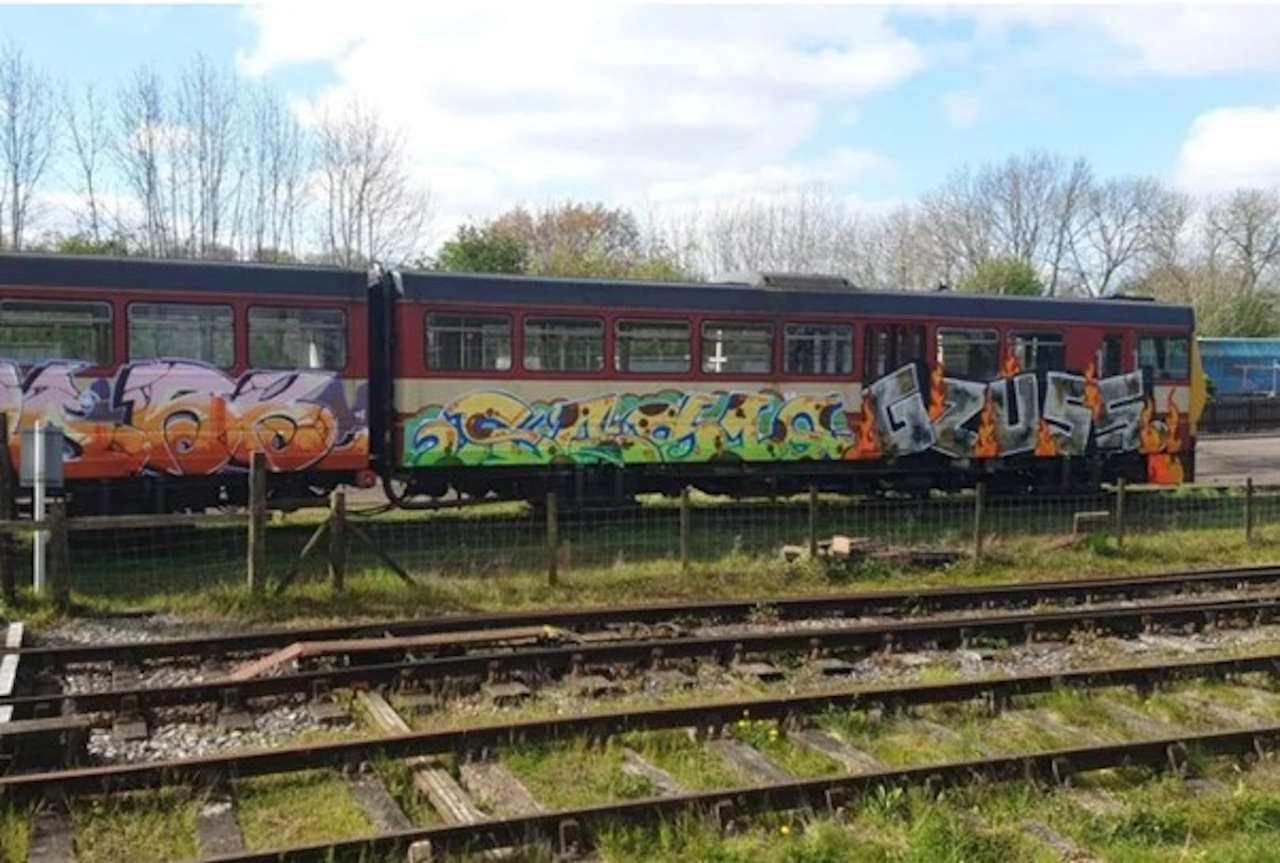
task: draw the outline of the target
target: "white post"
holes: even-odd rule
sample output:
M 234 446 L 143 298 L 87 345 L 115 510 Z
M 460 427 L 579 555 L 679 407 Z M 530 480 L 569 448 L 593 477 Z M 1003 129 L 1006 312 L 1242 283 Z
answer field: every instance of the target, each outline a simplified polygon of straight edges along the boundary
M 44 467 L 44 422 L 37 421 L 34 429 L 32 458 L 34 474 L 33 505 L 33 518 L 37 521 L 43 521 L 46 517 L 46 477 Z M 49 533 L 45 530 L 36 530 L 33 537 L 33 585 L 37 595 L 43 595 L 46 590 L 46 546 Z

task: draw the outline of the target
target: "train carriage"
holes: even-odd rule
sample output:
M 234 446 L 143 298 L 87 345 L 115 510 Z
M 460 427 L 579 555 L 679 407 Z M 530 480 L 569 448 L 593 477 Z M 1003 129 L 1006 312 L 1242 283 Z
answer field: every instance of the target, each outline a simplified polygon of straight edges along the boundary
M 371 484 L 380 476 L 391 499 L 403 504 L 458 493 L 535 499 L 551 488 L 582 497 L 675 491 L 686 484 L 729 494 L 782 493 L 811 485 L 838 491 L 923 490 L 967 485 L 978 479 L 1008 490 L 1087 485 L 1117 478 L 1172 483 L 1194 476 L 1194 429 L 1205 398 L 1189 308 L 1142 301 L 985 297 L 946 292 L 875 292 L 820 277 L 774 277 L 720 284 L 672 284 L 133 259 L 0 254 L 0 406 L 8 420 L 10 458 L 19 460 L 19 428 L 52 421 L 67 430 L 66 471 L 77 511 L 196 508 L 243 499 L 247 462 L 256 450 L 265 454 L 274 497 L 318 496 L 339 483 Z

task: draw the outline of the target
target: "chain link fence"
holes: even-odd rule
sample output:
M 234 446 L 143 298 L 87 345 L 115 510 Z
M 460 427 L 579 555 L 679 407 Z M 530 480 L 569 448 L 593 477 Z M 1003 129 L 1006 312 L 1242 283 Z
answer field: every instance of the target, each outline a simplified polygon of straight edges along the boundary
M 343 566 L 348 577 L 387 569 L 389 559 L 414 578 L 502 577 L 513 573 L 554 575 L 614 566 L 711 567 L 750 558 L 781 561 L 785 553 L 799 557 L 835 536 L 901 550 L 948 550 L 971 555 L 979 545 L 1026 537 L 1066 537 L 1076 533 L 1136 536 L 1164 531 L 1236 530 L 1258 534 L 1280 525 L 1280 488 L 1186 486 L 1178 488 L 1134 488 L 1077 495 L 982 496 L 977 491 L 916 497 L 845 497 L 823 494 L 781 499 L 731 500 L 688 494 L 682 497 L 598 502 L 574 506 L 519 503 L 486 503 L 424 512 L 347 509 Z M 123 527 L 104 526 L 104 519 L 70 520 L 66 546 L 69 584 L 79 593 L 122 596 L 177 592 L 245 584 L 249 516 L 232 520 L 223 515 L 206 524 L 197 519 L 171 526 L 140 526 L 122 517 Z M 325 509 L 309 509 L 289 513 L 271 512 L 263 531 L 267 581 L 270 586 L 292 570 L 299 581 L 329 577 L 330 542 L 311 542 L 312 552 L 300 562 L 300 554 L 331 514 Z M 19 587 L 32 584 L 30 528 L 0 539 L 6 566 Z

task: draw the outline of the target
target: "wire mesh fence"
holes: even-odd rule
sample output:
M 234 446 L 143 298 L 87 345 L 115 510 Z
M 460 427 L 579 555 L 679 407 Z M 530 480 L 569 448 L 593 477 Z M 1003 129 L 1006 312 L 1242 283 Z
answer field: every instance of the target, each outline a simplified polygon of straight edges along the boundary
M 854 538 L 880 546 L 973 553 L 980 535 L 986 543 L 1081 533 L 1134 536 L 1171 531 L 1235 530 L 1243 537 L 1247 521 L 1255 536 L 1280 525 L 1280 488 L 1191 487 L 1108 489 L 1086 494 L 982 496 L 973 491 L 913 497 L 845 497 L 827 494 L 777 499 L 730 500 L 696 495 L 560 504 L 550 515 L 546 503 L 486 503 L 427 512 L 349 510 L 345 568 L 350 575 L 387 570 L 387 557 L 413 577 L 502 577 L 509 574 L 581 571 L 618 566 L 696 567 L 732 566 L 746 558 L 781 561 L 785 546 L 803 553 L 836 535 Z M 246 584 L 247 516 L 237 522 L 222 516 L 217 521 L 146 527 L 84 527 L 72 519 L 68 537 L 70 586 L 79 593 L 123 596 L 178 592 Z M 311 508 L 291 513 L 272 512 L 265 528 L 267 582 L 272 584 L 292 569 L 301 581 L 328 577 L 327 542 L 311 543 L 319 550 L 300 561 L 300 555 L 331 513 Z M 12 531 L 0 541 L 0 552 L 19 586 L 32 584 L 31 531 Z

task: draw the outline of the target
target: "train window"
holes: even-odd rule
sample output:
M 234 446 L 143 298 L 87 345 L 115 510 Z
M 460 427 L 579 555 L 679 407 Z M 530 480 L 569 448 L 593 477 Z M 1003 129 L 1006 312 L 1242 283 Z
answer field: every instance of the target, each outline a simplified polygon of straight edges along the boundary
M 1138 345 L 1138 366 L 1145 371 L 1149 369 L 1154 379 L 1185 379 L 1189 376 L 1190 354 L 1190 340 L 1184 336 L 1153 336 L 1149 335 L 1140 337 Z
M 784 369 L 786 373 L 800 375 L 849 375 L 852 371 L 853 343 L 853 327 L 846 325 L 812 324 L 787 324 L 784 329 Z
M 768 374 L 772 372 L 773 343 L 773 325 L 742 322 L 705 322 L 702 326 L 702 336 L 701 347 L 703 372 L 714 374 L 734 373 L 739 374 Z
M 601 371 L 604 366 L 604 328 L 601 320 L 588 318 L 539 318 L 529 317 L 524 320 L 524 368 L 531 371 Z
M 908 363 L 925 360 L 925 330 L 924 326 L 898 325 L 867 325 L 864 331 L 864 375 L 870 380 L 875 380 Z
M 636 320 L 619 320 L 615 326 L 615 344 L 614 349 L 615 369 L 622 372 L 641 373 L 687 373 L 691 367 L 691 326 L 685 321 Z
M 502 315 L 442 314 L 431 313 L 427 317 L 427 368 L 442 370 L 476 370 L 505 371 L 511 368 L 512 346 L 512 326 L 510 318 Z
M 164 358 L 185 358 L 199 360 L 224 369 L 232 367 L 235 362 L 233 312 L 231 306 L 161 303 L 131 303 L 127 309 L 129 359 Z
M 97 366 L 111 365 L 114 360 L 111 305 L 100 302 L 25 300 L 0 300 L 0 355 L 23 364 L 55 360 L 81 361 Z
M 248 315 L 249 363 L 258 368 L 318 369 L 339 370 L 346 366 L 347 326 L 345 311 L 335 309 L 250 307 Z
M 1061 333 L 1031 333 L 1016 333 L 1011 336 L 1012 346 L 1020 368 L 1026 371 L 1046 370 L 1051 371 L 1059 371 L 1065 369 L 1065 342 Z
M 999 371 L 999 342 L 998 335 L 995 330 L 938 328 L 938 361 L 949 375 L 973 380 L 984 381 L 995 379 Z
M 1103 339 L 1099 352 L 1098 377 L 1109 377 L 1123 373 L 1123 357 L 1122 338 L 1118 335 L 1107 335 Z

